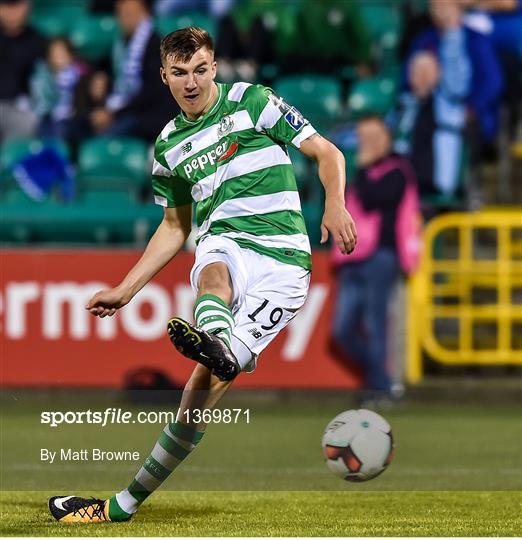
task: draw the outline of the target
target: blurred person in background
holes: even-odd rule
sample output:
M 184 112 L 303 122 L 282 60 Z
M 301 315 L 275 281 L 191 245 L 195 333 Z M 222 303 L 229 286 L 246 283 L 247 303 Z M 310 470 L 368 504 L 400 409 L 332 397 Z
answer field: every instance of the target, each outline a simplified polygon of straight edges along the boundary
M 517 124 L 521 121 L 522 71 L 522 0 L 461 0 L 469 10 L 464 17 L 465 24 L 471 28 L 490 37 L 495 47 L 496 52 L 503 69 L 503 73 L 505 81 L 505 89 L 504 98 L 509 114 L 509 136 L 514 139 Z
M 2 75 L 2 80 L 0 86 L 0 142 L 7 136 L 16 137 L 33 135 L 37 127 L 38 117 L 30 110 L 29 97 L 29 79 L 37 61 L 45 56 L 46 46 L 46 40 L 27 24 L 31 6 L 29 0 L 0 0 L 0 63 Z
M 87 66 L 76 60 L 71 43 L 65 37 L 57 37 L 50 41 L 46 60 L 38 62 L 30 81 L 32 109 L 37 115 L 39 119 L 38 135 L 44 137 L 60 137 L 72 141 L 77 139 L 79 126 L 75 120 L 76 114 L 75 106 L 77 91 L 81 80 L 87 72 Z
M 116 13 L 123 35 L 115 44 L 113 50 L 113 79 L 112 90 L 101 107 L 94 109 L 90 115 L 90 125 L 95 134 L 110 136 L 137 136 L 148 140 L 153 139 L 163 125 L 165 116 L 176 112 L 168 93 L 158 76 L 161 65 L 158 52 L 160 40 L 154 31 L 153 20 L 146 0 L 116 0 Z
M 462 5 L 459 0 L 430 0 L 430 12 L 433 23 L 432 27 L 422 32 L 414 41 L 410 50 L 410 58 L 420 51 L 431 51 L 441 61 L 441 55 L 450 41 L 453 45 L 452 50 L 457 51 L 460 56 L 467 56 L 471 71 L 471 80 L 466 98 L 468 120 L 476 123 L 479 140 L 479 144 L 492 144 L 497 133 L 500 99 L 503 87 L 503 79 L 501 69 L 491 39 L 487 36 L 464 25 Z
M 351 255 L 342 255 L 335 245 L 332 249 L 332 257 L 337 276 L 337 294 L 332 332 L 335 348 L 362 368 L 364 380 L 360 403 L 370 406 L 386 405 L 393 396 L 388 361 L 387 313 L 390 296 L 401 270 L 408 273 L 415 269 L 419 252 L 421 220 L 415 175 L 406 159 L 392 153 L 392 141 L 390 132 L 382 119 L 378 117 L 369 117 L 358 121 L 357 130 L 359 142 L 357 159 L 358 167 L 354 181 L 346 192 L 346 207 L 357 222 L 359 231 L 357 248 Z
M 417 176 L 421 195 L 429 195 L 437 193 L 454 196 L 459 188 L 463 155 L 464 133 L 466 122 L 466 105 L 465 100 L 470 91 L 471 79 L 471 65 L 465 50 L 463 28 L 453 28 L 443 33 L 441 37 L 438 57 L 430 51 L 420 51 L 412 56 L 407 67 L 408 71 L 408 81 L 410 90 L 401 96 L 397 124 L 397 139 L 394 148 L 401 154 L 408 155 Z
M 285 73 L 308 72 L 331 73 L 336 70 L 340 72 L 345 66 L 355 66 L 359 75 L 364 76 L 370 74 L 371 52 L 371 41 L 357 3 L 334 0 L 327 2 L 319 2 L 315 0 L 299 0 L 294 3 L 284 3 L 277 0 L 253 0 L 236 4 L 228 16 L 222 18 L 220 22 L 216 52 L 220 61 L 220 76 L 226 80 L 239 76 L 253 81 L 261 65 L 275 64 L 280 71 Z
M 426 30 L 432 27 L 432 21 L 428 9 L 428 3 L 419 1 L 412 0 L 412 1 L 402 3 L 400 7 L 402 22 L 403 20 L 403 28 L 401 34 L 399 45 L 399 57 L 402 63 L 408 59 L 413 41 L 422 33 Z
M 88 9 L 89 13 L 98 14 L 113 14 L 115 10 L 116 0 L 90 0 L 88 5 Z
M 216 54 L 220 67 L 219 74 L 220 80 L 229 81 L 238 78 L 249 81 L 255 80 L 261 65 L 275 62 L 274 51 L 275 35 L 271 26 L 270 11 L 277 7 L 273 0 L 252 0 L 248 2 L 229 3 L 227 10 L 222 12 L 218 23 Z
M 79 127 L 79 132 L 88 136 L 92 135 L 92 130 L 90 126 L 90 117 L 92 112 L 97 109 L 104 108 L 106 99 L 110 89 L 110 77 L 107 72 L 99 70 L 88 72 L 79 85 L 75 104 L 76 122 Z

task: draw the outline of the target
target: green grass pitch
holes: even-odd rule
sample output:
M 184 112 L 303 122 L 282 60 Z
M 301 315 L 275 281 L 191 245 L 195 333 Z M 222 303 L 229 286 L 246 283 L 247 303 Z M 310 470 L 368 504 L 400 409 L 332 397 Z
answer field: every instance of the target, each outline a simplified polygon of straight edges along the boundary
M 516 536 L 522 533 L 522 433 L 519 408 L 514 404 L 445 404 L 440 402 L 404 403 L 382 414 L 392 423 L 397 449 L 391 467 L 378 478 L 360 485 L 342 481 L 329 472 L 323 462 L 320 445 L 321 434 L 329 419 L 350 407 L 349 401 L 339 397 L 264 399 L 256 395 L 227 398 L 223 406 L 250 408 L 250 423 L 211 425 L 200 447 L 166 483 L 165 489 L 154 494 L 131 522 L 119 524 L 73 525 L 55 523 L 47 512 L 47 499 L 54 494 L 108 495 L 126 486 L 157 438 L 161 425 L 93 426 L 63 426 L 55 429 L 39 424 L 41 410 L 101 410 L 110 405 L 133 409 L 127 404 L 85 394 L 74 397 L 52 396 L 52 401 L 4 391 L 2 403 L 1 452 L 0 534 L 6 536 L 434 536 Z M 139 463 L 41 463 L 39 453 L 40 448 L 71 448 L 133 449 L 142 453 Z
M 7 492 L 2 495 L 2 523 L 0 530 L 1 535 L 62 536 L 449 536 L 515 536 L 520 535 L 522 524 L 516 514 L 516 505 L 520 506 L 520 498 L 509 492 L 368 492 L 362 493 L 340 492 L 162 492 L 156 494 L 154 500 L 142 508 L 134 520 L 126 523 L 89 525 L 61 524 L 52 521 L 45 508 L 46 492 Z

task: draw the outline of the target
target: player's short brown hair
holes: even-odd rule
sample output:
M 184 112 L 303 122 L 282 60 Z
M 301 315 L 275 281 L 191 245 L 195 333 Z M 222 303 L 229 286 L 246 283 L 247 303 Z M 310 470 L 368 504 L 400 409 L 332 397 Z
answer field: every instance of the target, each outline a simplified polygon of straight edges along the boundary
M 174 31 L 168 34 L 162 39 L 160 47 L 160 54 L 163 65 L 166 59 L 171 56 L 176 60 L 184 63 L 188 62 L 195 52 L 204 47 L 213 53 L 214 49 L 213 40 L 207 31 L 198 27 L 191 26 Z

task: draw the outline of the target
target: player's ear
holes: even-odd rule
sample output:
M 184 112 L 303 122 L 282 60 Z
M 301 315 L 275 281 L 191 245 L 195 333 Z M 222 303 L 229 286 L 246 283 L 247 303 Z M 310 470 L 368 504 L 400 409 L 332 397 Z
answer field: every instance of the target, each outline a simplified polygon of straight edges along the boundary
M 162 67 L 160 67 L 160 76 L 163 83 L 168 86 L 168 83 L 166 74 L 166 70 Z
M 212 79 L 214 80 L 216 76 L 217 72 L 217 63 L 218 62 L 214 61 L 212 63 Z

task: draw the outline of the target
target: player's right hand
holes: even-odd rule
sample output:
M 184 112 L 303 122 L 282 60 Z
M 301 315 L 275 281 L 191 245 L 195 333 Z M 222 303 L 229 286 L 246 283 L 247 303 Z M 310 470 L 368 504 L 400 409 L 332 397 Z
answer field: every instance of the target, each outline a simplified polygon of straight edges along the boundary
M 126 305 L 129 301 L 125 296 L 123 292 L 116 288 L 103 290 L 96 293 L 89 301 L 86 306 L 86 309 L 90 311 L 90 313 L 101 318 L 108 316 L 113 316 L 117 310 Z

